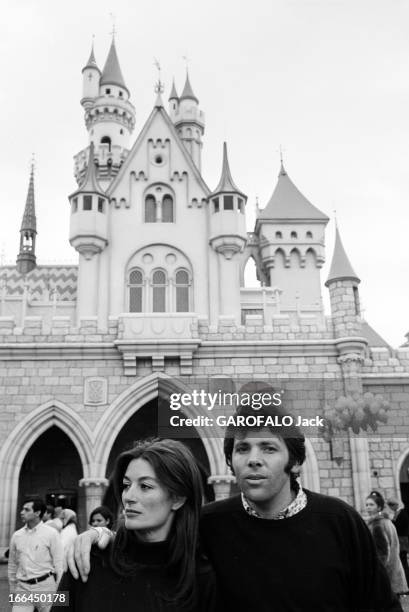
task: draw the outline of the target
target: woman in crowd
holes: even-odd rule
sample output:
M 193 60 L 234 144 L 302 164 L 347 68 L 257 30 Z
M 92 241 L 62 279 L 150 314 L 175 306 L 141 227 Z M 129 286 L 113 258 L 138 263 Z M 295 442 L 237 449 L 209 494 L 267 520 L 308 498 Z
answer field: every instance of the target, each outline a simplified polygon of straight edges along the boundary
M 386 570 L 390 580 L 393 591 L 398 594 L 406 593 L 408 589 L 402 565 L 399 556 L 399 541 L 395 527 L 385 511 L 385 501 L 382 495 L 376 491 L 372 491 L 366 500 L 366 510 L 368 515 L 367 524 L 373 536 L 378 555 Z
M 138 612 L 213 612 L 215 608 L 215 585 L 213 571 L 207 562 L 198 555 L 197 548 L 198 523 L 202 497 L 202 491 L 200 474 L 191 452 L 181 442 L 157 439 L 143 442 L 118 457 L 113 477 L 115 495 L 124 508 L 124 522 L 119 527 L 115 538 L 107 549 L 103 550 L 93 547 L 91 555 L 91 571 L 88 581 L 74 580 L 69 572 L 65 574 L 59 586 L 59 591 L 69 591 L 69 612 L 134 612 L 136 603 Z
M 90 514 L 89 523 L 92 527 L 106 527 L 112 530 L 114 518 L 113 514 L 109 508 L 105 506 L 99 506 L 94 509 Z

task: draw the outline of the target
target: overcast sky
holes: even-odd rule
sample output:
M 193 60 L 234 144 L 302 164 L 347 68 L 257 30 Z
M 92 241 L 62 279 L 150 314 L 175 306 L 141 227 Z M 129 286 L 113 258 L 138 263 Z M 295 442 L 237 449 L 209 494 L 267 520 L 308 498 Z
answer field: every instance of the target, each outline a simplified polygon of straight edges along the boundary
M 179 94 L 183 88 L 185 71 L 184 55 L 188 57 L 191 82 L 206 117 L 202 170 L 207 185 L 214 189 L 220 176 L 223 139 L 228 141 L 231 171 L 237 186 L 248 195 L 248 221 L 252 230 L 255 198 L 264 208 L 275 186 L 279 167 L 279 145 L 283 146 L 286 171 L 304 195 L 331 218 L 326 234 L 327 260 L 321 280 L 326 279 L 333 249 L 335 208 L 344 246 L 361 281 L 360 292 L 366 320 L 393 346 L 401 345 L 409 328 L 409 244 L 408 237 L 409 173 L 409 1 L 399 0 L 222 0 L 137 0 L 73 0 L 69 3 L 41 0 L 2 1 L 3 26 L 0 44 L 2 138 L 0 196 L 1 209 L 0 244 L 4 262 L 14 262 L 18 251 L 19 230 L 26 197 L 31 154 L 36 155 L 37 262 L 77 262 L 77 255 L 68 242 L 69 210 L 67 196 L 75 187 L 72 156 L 88 144 L 80 101 L 82 84 L 81 70 L 88 58 L 94 33 L 96 61 L 102 70 L 110 44 L 111 12 L 116 13 L 116 42 L 121 67 L 136 110 L 135 139 L 154 104 L 155 58 L 159 59 L 168 96 L 173 75 Z

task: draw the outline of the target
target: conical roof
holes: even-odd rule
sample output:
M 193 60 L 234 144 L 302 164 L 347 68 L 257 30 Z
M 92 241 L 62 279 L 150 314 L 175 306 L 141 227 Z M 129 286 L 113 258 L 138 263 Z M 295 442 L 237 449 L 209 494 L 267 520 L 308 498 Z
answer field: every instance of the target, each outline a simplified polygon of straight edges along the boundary
M 97 70 L 100 74 L 100 70 L 96 62 L 95 56 L 94 53 L 94 48 L 92 44 L 91 52 L 88 60 L 82 71 L 82 73 L 85 69 L 89 68 L 93 68 Z
M 190 83 L 188 71 L 186 74 L 186 79 L 184 87 L 180 100 L 187 99 L 191 99 L 195 101 L 198 105 L 199 101 L 198 99 L 195 95 L 193 91 Z
M 89 150 L 88 164 L 86 172 L 84 179 L 76 191 L 71 194 L 70 198 L 80 193 L 97 193 L 103 195 L 105 195 L 98 183 L 95 170 L 94 151 L 94 144 L 95 143 L 91 142 Z
M 129 94 L 129 91 L 126 86 L 121 70 L 116 50 L 115 41 L 113 37 L 109 52 L 103 70 L 100 83 L 102 85 L 106 85 L 111 84 L 119 86 L 125 89 Z
M 365 321 L 362 321 L 362 333 L 363 337 L 367 339 L 369 347 L 374 347 L 378 348 L 382 347 L 386 348 L 390 348 L 390 346 L 380 335 L 374 328 Z
M 305 221 L 312 220 L 317 221 L 328 222 L 329 218 L 311 203 L 305 197 L 294 184 L 286 172 L 282 162 L 276 187 L 270 199 L 265 208 L 260 211 L 257 219 L 274 220 L 281 221 L 288 220 L 295 221 L 293 220 Z
M 29 184 L 24 212 L 20 231 L 25 231 L 30 230 L 36 232 L 36 219 L 35 208 L 34 185 L 34 167 L 32 164 L 30 175 Z
M 246 196 L 238 189 L 233 180 L 231 174 L 229 166 L 227 151 L 227 145 L 225 141 L 223 144 L 223 159 L 222 172 L 220 180 L 217 186 L 212 195 L 223 192 L 224 193 L 237 193 L 246 198 Z
M 175 85 L 175 82 L 173 78 L 172 84 L 172 88 L 168 99 L 169 101 L 173 99 L 179 99 L 178 96 Z
M 325 284 L 328 286 L 330 282 L 337 280 L 347 279 L 356 280 L 359 284 L 360 280 L 353 269 L 351 264 L 348 258 L 342 243 L 338 227 L 336 227 L 336 234 L 334 250 L 332 261 L 328 278 Z

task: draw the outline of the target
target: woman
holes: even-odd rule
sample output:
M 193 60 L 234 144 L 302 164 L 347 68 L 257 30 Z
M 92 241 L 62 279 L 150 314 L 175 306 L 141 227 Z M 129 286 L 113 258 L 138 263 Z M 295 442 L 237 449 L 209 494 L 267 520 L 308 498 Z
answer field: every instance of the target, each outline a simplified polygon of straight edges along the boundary
M 77 527 L 77 515 L 73 510 L 69 509 L 65 509 L 60 513 L 60 518 L 62 522 L 63 527 L 60 534 L 62 545 L 63 543 L 64 553 L 69 546 L 74 541 L 78 534 Z
M 382 495 L 376 491 L 372 491 L 366 500 L 366 510 L 368 515 L 367 524 L 373 536 L 378 555 L 386 570 L 390 580 L 393 591 L 397 594 L 402 594 L 407 592 L 408 588 L 405 577 L 404 572 L 399 556 L 399 542 L 396 530 L 392 522 L 384 511 L 385 505 L 385 501 Z
M 89 524 L 93 527 L 106 527 L 112 529 L 113 525 L 113 521 L 114 517 L 113 514 L 109 508 L 105 506 L 99 506 L 91 512 L 89 520 Z
M 118 501 L 122 503 L 125 522 L 119 526 L 115 539 L 106 550 L 92 549 L 90 577 L 85 584 L 80 580 L 74 580 L 69 573 L 65 574 L 59 587 L 59 591 L 69 591 L 69 610 L 77 612 L 135 612 L 136 606 L 139 612 L 212 612 L 215 608 L 215 586 L 213 573 L 210 567 L 197 553 L 198 522 L 202 497 L 201 477 L 193 456 L 183 444 L 178 441 L 157 439 L 143 442 L 118 457 L 113 477 L 114 490 Z

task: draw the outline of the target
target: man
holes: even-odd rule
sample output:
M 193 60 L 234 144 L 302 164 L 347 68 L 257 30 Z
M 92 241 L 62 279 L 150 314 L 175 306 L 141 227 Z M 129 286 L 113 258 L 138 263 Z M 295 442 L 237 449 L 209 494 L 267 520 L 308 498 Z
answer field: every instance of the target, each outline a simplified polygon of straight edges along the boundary
M 387 500 L 387 505 L 391 512 L 391 519 L 395 526 L 399 540 L 399 555 L 405 574 L 406 580 L 409 585 L 409 569 L 407 556 L 409 551 L 409 516 L 405 507 L 400 504 L 399 500 L 393 497 Z
M 24 503 L 21 513 L 21 520 L 25 523 L 24 527 L 15 532 L 11 538 L 8 571 L 10 594 L 16 597 L 12 612 L 32 612 L 36 607 L 39 612 L 47 612 L 51 609 L 52 601 L 36 602 L 39 594 L 53 594 L 55 590 L 62 573 L 63 557 L 63 551 L 58 532 L 46 525 L 42 520 L 46 507 L 41 499 L 29 499 Z
M 234 497 L 204 506 L 201 522 L 201 543 L 214 567 L 224 604 L 222 609 L 238 612 L 382 612 L 401 611 L 400 605 L 393 595 L 386 575 L 377 558 L 372 538 L 365 524 L 357 512 L 342 501 L 302 490 L 297 481 L 301 466 L 305 459 L 305 439 L 296 428 L 271 426 L 258 428 L 231 425 L 227 429 L 224 448 L 227 463 L 236 477 L 241 493 Z M 83 580 L 89 570 L 89 547 L 91 539 L 97 539 L 95 530 L 93 535 L 80 535 L 75 555 Z M 257 411 L 257 416 L 269 417 L 281 416 L 276 409 L 266 407 Z M 237 415 L 245 417 L 254 416 L 254 409 L 246 406 L 238 409 Z M 74 576 L 78 576 L 71 554 L 70 568 Z M 106 530 L 97 545 L 103 547 L 106 539 Z

